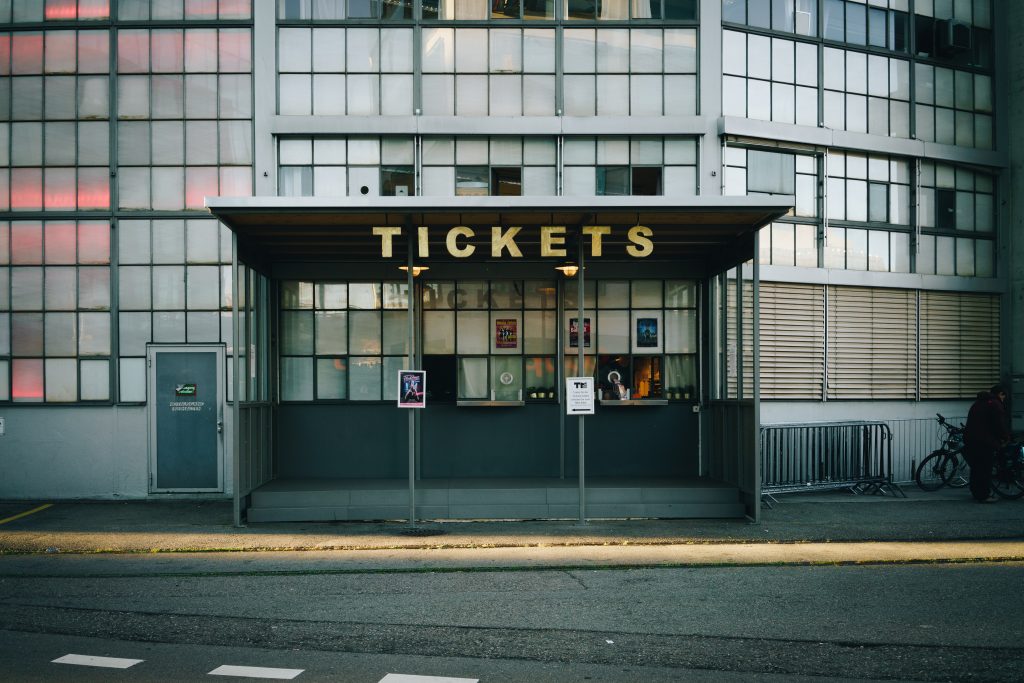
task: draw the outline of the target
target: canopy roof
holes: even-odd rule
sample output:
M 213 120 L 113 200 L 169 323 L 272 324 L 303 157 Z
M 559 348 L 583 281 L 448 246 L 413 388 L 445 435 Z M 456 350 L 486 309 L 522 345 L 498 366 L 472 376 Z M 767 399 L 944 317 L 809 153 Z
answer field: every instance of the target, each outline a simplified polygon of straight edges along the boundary
M 285 197 L 207 198 L 206 207 L 237 235 L 243 260 L 268 265 L 291 262 L 378 261 L 382 258 L 382 237 L 373 234 L 373 226 L 408 228 L 393 241 L 393 259 L 405 258 L 409 228 L 428 227 L 431 260 L 451 260 L 444 243 L 449 228 L 465 225 L 474 231 L 474 237 L 459 236 L 460 244 L 477 244 L 479 256 L 488 254 L 492 226 L 524 228 L 514 238 L 525 259 L 540 259 L 540 226 L 566 226 L 569 245 L 580 225 L 611 226 L 611 233 L 603 238 L 605 260 L 625 258 L 629 228 L 639 225 L 652 229 L 655 248 L 650 260 L 687 260 L 730 266 L 753 258 L 754 232 L 792 209 L 792 196 L 757 197 L 528 197 L 480 196 L 458 197 L 388 197 L 333 198 Z

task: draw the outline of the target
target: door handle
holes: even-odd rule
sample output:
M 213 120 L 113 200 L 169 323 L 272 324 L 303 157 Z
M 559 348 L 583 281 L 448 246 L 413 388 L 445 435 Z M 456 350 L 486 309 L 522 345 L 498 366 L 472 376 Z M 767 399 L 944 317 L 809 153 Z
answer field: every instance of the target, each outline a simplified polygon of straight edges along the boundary
M 224 433 L 223 432 L 223 424 L 224 424 L 222 419 L 218 419 L 217 424 L 217 432 L 220 434 Z

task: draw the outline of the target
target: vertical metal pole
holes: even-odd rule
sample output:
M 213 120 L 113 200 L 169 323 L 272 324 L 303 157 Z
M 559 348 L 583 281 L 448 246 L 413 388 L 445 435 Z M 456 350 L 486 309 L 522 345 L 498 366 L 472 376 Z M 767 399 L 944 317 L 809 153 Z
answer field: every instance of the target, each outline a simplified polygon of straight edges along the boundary
M 414 341 L 415 337 L 415 306 L 414 287 L 413 254 L 415 243 L 411 221 L 406 221 L 407 243 L 408 329 L 407 365 L 410 370 L 415 369 Z M 409 525 L 413 527 L 416 523 L 415 498 L 415 473 L 416 469 L 415 456 L 415 409 L 407 408 L 408 418 L 408 481 L 409 503 Z M 396 377 L 391 381 L 397 381 Z
M 577 235 L 577 243 L 579 274 L 577 298 L 578 320 L 577 326 L 578 360 L 577 376 L 584 377 L 585 367 L 585 357 L 584 353 L 585 339 L 584 308 L 585 286 L 585 267 L 582 237 L 582 231 Z M 584 415 L 580 414 L 578 418 L 578 476 L 579 514 L 578 525 L 586 525 L 585 507 L 584 434 Z
M 232 443 L 233 481 L 233 515 L 235 527 L 241 527 L 241 497 L 240 490 L 241 484 L 240 461 L 240 382 L 241 371 L 240 354 L 239 283 L 239 274 L 238 244 L 236 232 L 232 231 L 232 351 L 233 375 L 232 379 L 233 401 L 232 410 L 233 422 L 231 432 Z

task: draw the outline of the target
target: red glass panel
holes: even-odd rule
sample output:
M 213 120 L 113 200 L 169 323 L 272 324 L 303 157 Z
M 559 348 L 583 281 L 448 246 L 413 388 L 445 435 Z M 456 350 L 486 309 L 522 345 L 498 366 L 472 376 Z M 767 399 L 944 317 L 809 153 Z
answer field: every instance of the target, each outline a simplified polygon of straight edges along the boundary
M 44 53 L 46 73 L 76 73 L 76 32 L 65 30 L 51 30 L 46 32 Z
M 149 71 L 149 30 L 119 30 L 118 35 L 118 68 L 119 72 L 136 73 L 144 73 Z
M 42 74 L 43 54 L 43 35 L 39 32 L 22 32 L 13 34 L 12 53 L 12 73 L 17 74 Z
M 109 223 L 102 221 L 82 221 L 78 227 L 78 243 L 79 263 L 86 264 L 108 264 L 110 260 L 110 228 Z
M 10 59 L 11 37 L 10 33 L 0 33 L 0 76 L 5 76 L 10 75 Z
M 77 18 L 77 0 L 46 0 L 45 11 L 45 20 L 73 20 Z
M 104 19 L 109 17 L 109 0 L 79 0 L 79 6 L 78 11 L 79 19 L 85 20 L 92 19 Z
M 11 226 L 11 263 L 22 265 L 33 265 L 42 263 L 42 225 L 38 222 L 13 222 Z
M 0 222 L 0 265 L 7 265 L 10 261 L 10 248 L 9 244 L 10 227 L 8 222 Z
M 43 374 L 43 361 L 39 359 L 14 359 L 12 365 L 12 399 L 16 401 L 41 401 L 44 395 Z
M 219 4 L 220 8 L 220 19 L 248 19 L 251 15 L 251 4 L 250 0 L 220 0 Z
M 185 0 L 185 6 L 184 10 L 186 19 L 217 19 L 217 0 Z
M 75 178 L 75 170 L 66 168 L 50 168 L 46 170 L 44 202 L 45 210 L 74 210 L 76 203 Z
M 249 72 L 251 68 L 251 52 L 250 33 L 248 29 L 221 29 L 219 44 L 220 72 Z
M 105 209 L 110 207 L 110 183 L 109 170 L 105 168 L 80 168 L 78 178 L 78 209 Z
M 53 222 L 47 222 L 44 229 L 45 251 L 45 263 L 50 264 L 74 264 L 76 260 L 76 227 L 75 223 Z
M 204 198 L 208 196 L 212 197 L 218 195 L 218 175 L 216 167 L 187 167 L 186 172 L 186 208 L 191 209 L 204 208 Z
M 16 168 L 11 170 L 11 199 L 10 204 L 12 210 L 42 210 L 42 169 L 36 168 Z
M 192 29 L 185 32 L 185 71 L 190 72 L 217 72 L 217 32 L 213 29 Z
M 109 47 L 110 39 L 109 32 L 104 30 L 96 30 L 79 32 L 78 55 L 78 73 L 109 73 Z

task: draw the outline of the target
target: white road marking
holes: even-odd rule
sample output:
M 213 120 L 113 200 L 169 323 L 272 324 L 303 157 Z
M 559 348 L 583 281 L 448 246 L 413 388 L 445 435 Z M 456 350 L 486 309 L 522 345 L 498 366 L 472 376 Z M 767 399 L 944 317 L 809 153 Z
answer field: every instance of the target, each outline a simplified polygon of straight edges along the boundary
M 98 667 L 125 669 L 142 662 L 145 660 L 93 656 L 74 654 L 68 654 L 52 661 L 52 663 L 67 664 Z
M 427 676 L 389 673 L 383 678 L 378 683 L 478 683 L 479 679 Z
M 214 675 L 244 677 L 288 680 L 293 679 L 303 672 L 303 669 L 287 669 L 263 667 L 256 667 L 229 665 L 223 665 L 209 672 L 208 675 Z

